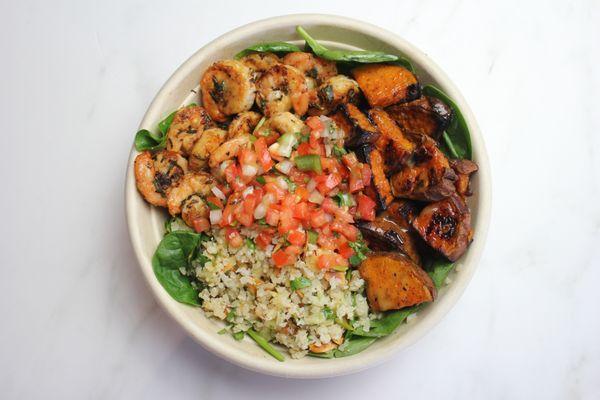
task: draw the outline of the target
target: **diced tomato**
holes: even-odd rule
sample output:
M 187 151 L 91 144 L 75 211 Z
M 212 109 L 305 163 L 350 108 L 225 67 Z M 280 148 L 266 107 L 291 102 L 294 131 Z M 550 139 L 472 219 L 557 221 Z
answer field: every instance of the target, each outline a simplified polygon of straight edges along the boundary
M 302 221 L 307 220 L 309 217 L 309 208 L 308 203 L 304 202 L 301 202 L 294 205 L 294 209 L 293 214 L 294 218 L 296 218 Z
M 253 192 L 245 197 L 242 204 L 243 204 L 243 208 L 245 213 L 252 214 L 254 213 L 254 211 L 260 200 L 258 194 L 258 193 Z
M 354 152 L 350 152 L 342 156 L 342 161 L 346 167 L 350 170 L 354 167 L 359 164 L 359 162 Z
M 335 203 L 333 199 L 329 197 L 328 197 L 323 200 L 321 207 L 325 212 L 330 214 L 333 215 L 336 213 L 339 208 Z
M 301 231 L 295 230 L 294 231 L 290 231 L 287 235 L 287 241 L 291 243 L 293 245 L 300 246 L 305 244 L 306 237 L 306 233 Z
M 312 130 L 310 131 L 322 132 L 324 129 L 324 125 L 320 119 L 316 116 L 312 116 L 312 117 L 307 118 L 305 122 L 307 126 Z
M 266 220 L 267 224 L 273 226 L 277 226 L 279 221 L 280 216 L 280 212 L 274 207 L 272 206 L 267 209 Z
M 369 197 L 363 194 L 359 194 L 357 197 L 357 213 L 361 219 L 369 221 L 373 221 L 375 218 L 375 209 L 376 203 Z
M 320 232 L 317 239 L 317 244 L 318 244 L 320 248 L 328 250 L 335 250 L 337 247 L 336 239 L 331 233 L 327 234 L 327 233 Z
M 285 234 L 297 228 L 299 224 L 297 220 L 293 218 L 293 210 L 289 208 L 285 208 L 280 211 L 278 231 L 281 235 Z
M 206 218 L 197 218 L 192 221 L 194 230 L 199 233 L 207 230 L 210 229 L 210 223 L 208 219 Z
M 372 173 L 371 174 L 371 170 L 368 164 L 362 164 L 362 177 L 363 185 L 366 187 L 370 185 Z
M 229 226 L 233 223 L 234 219 L 233 206 L 231 205 L 227 205 L 223 211 L 222 216 L 220 223 L 220 227 L 225 227 Z
M 262 167 L 264 172 L 270 170 L 274 163 L 273 162 L 270 154 L 268 150 L 268 145 L 266 140 L 263 136 L 254 142 L 255 149 L 258 159 L 258 161 Z
M 347 241 L 345 241 L 340 245 L 338 247 L 338 251 L 340 255 L 346 259 L 348 259 L 354 254 L 354 250 L 350 247 Z
M 226 231 L 226 240 L 230 246 L 235 248 L 240 247 L 243 245 L 243 239 L 239 232 L 235 229 L 229 228 Z
M 226 180 L 234 191 L 240 191 L 244 189 L 245 185 L 240 178 L 240 169 L 236 163 L 231 163 L 224 171 Z
M 294 245 L 290 245 L 283 251 L 287 252 L 285 253 L 293 257 L 293 260 L 295 260 L 296 256 L 297 256 L 302 253 L 302 247 Z
M 318 148 L 319 144 L 320 144 L 319 140 L 320 136 L 320 132 L 318 131 L 312 130 L 309 136 L 309 143 L 312 149 L 313 148 Z
M 271 245 L 272 236 L 273 235 L 266 230 L 262 230 L 258 235 L 255 240 L 256 245 L 263 250 L 265 250 L 270 243 Z
M 313 154 L 324 156 L 325 154 L 325 150 L 323 145 L 318 143 L 316 146 L 312 146 L 310 142 L 309 140 L 309 142 L 305 142 L 300 144 L 297 149 L 297 152 L 299 156 Z
M 330 192 L 334 188 L 340 184 L 342 180 L 341 175 L 333 173 L 328 175 L 319 175 L 314 178 L 317 183 L 317 188 L 322 194 L 326 194 Z
M 268 193 L 272 193 L 275 197 L 277 201 L 281 201 L 285 195 L 286 195 L 287 191 L 278 186 L 275 182 L 267 182 L 264 186 L 265 191 Z
M 308 190 L 305 186 L 301 185 L 303 186 L 298 186 L 295 192 L 295 194 L 299 199 L 302 202 L 307 201 L 310 195 L 310 194 Z
M 358 234 L 358 229 L 353 225 L 346 223 L 342 223 L 338 221 L 334 221 L 331 225 L 332 231 L 339 233 L 351 241 L 356 241 Z
M 214 196 L 209 196 L 205 199 L 208 201 L 221 209 L 225 208 L 222 202 L 218 197 Z
M 257 161 L 257 154 L 253 151 L 247 148 L 245 148 L 240 151 L 238 155 L 238 159 L 241 165 L 255 165 Z
M 319 209 L 316 209 L 310 216 L 310 222 L 312 227 L 315 228 L 319 228 L 323 226 L 329 222 L 329 220 L 326 214 L 323 210 Z
M 243 226 L 248 227 L 252 226 L 254 219 L 253 214 L 243 212 L 237 215 L 236 214 L 236 218 Z
M 350 173 L 349 182 L 349 191 L 352 193 L 362 190 L 364 187 L 363 178 L 362 173 L 356 173 L 356 170 L 352 170 Z
M 339 254 L 331 252 L 331 253 L 322 254 L 318 257 L 317 264 L 318 268 L 323 269 L 331 269 L 335 267 L 348 267 L 348 261 L 343 257 Z
M 280 268 L 286 265 L 288 265 L 292 264 L 294 260 L 294 256 L 285 252 L 284 250 L 279 250 L 272 254 L 272 259 L 276 267 Z

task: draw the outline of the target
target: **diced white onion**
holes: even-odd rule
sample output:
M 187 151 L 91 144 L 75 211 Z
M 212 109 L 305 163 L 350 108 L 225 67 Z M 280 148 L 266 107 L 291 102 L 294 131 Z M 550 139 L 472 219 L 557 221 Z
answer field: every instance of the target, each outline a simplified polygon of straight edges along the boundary
M 245 197 L 254 192 L 254 187 L 252 186 L 248 186 L 242 193 L 243 197 Z
M 246 164 L 242 166 L 242 175 L 249 177 L 256 175 L 258 171 L 258 169 L 257 167 L 253 165 L 248 165 Z
M 266 215 L 267 210 L 267 206 L 263 203 L 262 202 L 255 208 L 254 213 L 254 218 L 257 219 L 261 219 L 265 217 Z
M 325 152 L 327 157 L 330 157 L 332 152 L 332 145 L 330 144 L 325 144 Z
M 313 192 L 317 185 L 317 183 L 314 179 L 310 179 L 306 187 L 309 192 Z
M 270 193 L 268 193 L 264 195 L 262 199 L 262 204 L 266 204 L 264 205 L 267 206 L 274 203 L 276 199 L 275 198 L 274 194 Z
M 217 209 L 209 211 L 211 212 L 209 216 L 211 225 L 219 224 L 222 218 L 222 210 L 218 209 Z
M 286 190 L 288 189 L 288 184 L 285 179 L 281 176 L 280 176 L 278 177 L 277 177 L 276 181 L 277 187 L 278 185 L 281 189 Z
M 324 199 L 323 195 L 319 192 L 315 190 L 311 192 L 309 196 L 308 201 L 316 204 L 320 204 L 322 203 Z
M 226 200 L 226 196 L 225 195 L 217 186 L 213 186 L 211 189 L 212 193 L 217 197 L 222 200 Z
M 285 161 L 280 162 L 274 166 L 279 171 L 285 174 L 288 174 L 290 171 L 293 165 L 291 161 L 287 160 L 283 160 Z

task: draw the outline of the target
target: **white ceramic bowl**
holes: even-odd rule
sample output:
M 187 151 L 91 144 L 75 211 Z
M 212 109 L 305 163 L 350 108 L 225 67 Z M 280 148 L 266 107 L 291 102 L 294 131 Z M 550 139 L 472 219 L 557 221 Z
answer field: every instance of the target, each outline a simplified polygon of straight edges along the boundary
M 452 283 L 439 291 L 438 299 L 419 313 L 415 321 L 402 325 L 392 334 L 375 342 L 372 346 L 357 355 L 338 359 L 323 359 L 307 357 L 299 360 L 287 359 L 282 363 L 275 360 L 261 349 L 249 337 L 238 343 L 228 335 L 218 335 L 219 324 L 205 317 L 202 310 L 181 304 L 172 299 L 155 278 L 151 264 L 151 257 L 163 234 L 166 213 L 147 204 L 136 191 L 133 168 L 136 149 L 131 150 L 126 181 L 126 208 L 131 241 L 142 271 L 158 301 L 177 322 L 206 349 L 239 366 L 271 375 L 300 378 L 319 378 L 351 373 L 384 361 L 400 350 L 412 344 L 428 332 L 454 305 L 472 277 L 483 250 L 490 218 L 491 194 L 489 165 L 483 139 L 471 110 L 458 90 L 449 79 L 428 56 L 395 34 L 361 21 L 329 15 L 304 14 L 276 17 L 252 23 L 231 31 L 208 44 L 191 56 L 169 79 L 158 93 L 141 122 L 140 128 L 154 129 L 158 121 L 182 105 L 194 101 L 200 103 L 196 90 L 202 73 L 215 60 L 230 58 L 239 51 L 257 42 L 286 41 L 302 43 L 295 31 L 296 25 L 302 25 L 314 37 L 327 46 L 334 48 L 353 48 L 382 51 L 406 56 L 415 66 L 422 83 L 435 83 L 447 93 L 460 107 L 470 129 L 473 149 L 473 158 L 480 168 L 473 181 L 474 196 L 469 201 L 472 212 L 472 220 L 475 234 L 473 243 L 458 263 L 457 270 L 452 276 Z

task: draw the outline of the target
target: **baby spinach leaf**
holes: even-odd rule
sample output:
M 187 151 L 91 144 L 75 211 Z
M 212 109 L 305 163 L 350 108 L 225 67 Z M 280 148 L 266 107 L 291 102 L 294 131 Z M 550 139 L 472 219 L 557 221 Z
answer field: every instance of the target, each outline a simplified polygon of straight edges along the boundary
M 174 111 L 166 117 L 166 118 L 159 122 L 158 127 L 159 130 L 162 134 L 164 136 L 167 134 L 168 130 L 172 123 L 177 112 L 177 111 L 178 110 Z
M 200 235 L 196 233 L 188 231 L 173 231 L 166 234 L 159 244 L 153 256 L 152 263 L 154 272 L 159 282 L 168 293 L 176 300 L 182 303 L 195 306 L 199 306 L 198 290 L 192 284 L 192 278 L 181 273 L 180 268 L 188 268 L 195 254 L 200 240 Z
M 142 129 L 136 133 L 134 142 L 135 144 L 136 150 L 141 151 L 147 151 L 145 150 L 154 151 L 159 150 L 165 147 L 166 140 L 166 136 L 156 135 L 145 129 Z
M 387 54 L 383 52 L 375 51 L 349 50 L 330 50 L 320 44 L 305 31 L 301 26 L 297 26 L 296 31 L 306 42 L 315 55 L 328 60 L 340 62 L 372 63 L 396 61 L 400 59 L 398 56 Z
M 417 305 L 399 310 L 387 312 L 382 318 L 371 321 L 371 326 L 369 331 L 365 331 L 361 328 L 355 329 L 353 332 L 354 335 L 366 337 L 372 337 L 377 338 L 386 336 L 390 334 L 403 322 L 404 322 L 409 315 L 419 310 L 421 306 Z
M 443 286 L 445 279 L 454 268 L 455 264 L 446 260 L 441 259 L 437 259 L 433 261 L 433 262 L 428 273 L 434 283 L 435 287 L 439 289 Z
M 332 352 L 335 358 L 347 357 L 358 353 L 362 351 L 374 343 L 378 339 L 375 337 L 364 337 L 351 335 L 347 337 L 345 342 L 337 349 Z
M 329 351 L 324 353 L 320 353 L 308 352 L 307 355 L 313 357 L 320 358 L 324 358 L 329 359 L 334 358 L 334 351 L 332 350 Z
M 260 43 L 249 47 L 241 51 L 234 56 L 236 60 L 241 58 L 251 53 L 256 52 L 264 52 L 281 53 L 298 52 L 302 50 L 298 46 L 285 42 L 270 42 L 268 43 Z
M 452 108 L 453 112 L 452 120 L 443 135 L 445 146 L 441 147 L 451 158 L 461 158 L 472 159 L 472 148 L 469 130 L 465 119 L 456 103 L 451 99 L 440 89 L 432 85 L 426 85 L 422 90 L 422 94 L 437 98 L 445 103 Z
M 184 231 L 192 231 L 190 227 L 186 225 L 184 221 L 179 217 L 171 217 L 171 218 L 165 221 L 165 234 L 169 233 L 173 231 L 183 230 Z

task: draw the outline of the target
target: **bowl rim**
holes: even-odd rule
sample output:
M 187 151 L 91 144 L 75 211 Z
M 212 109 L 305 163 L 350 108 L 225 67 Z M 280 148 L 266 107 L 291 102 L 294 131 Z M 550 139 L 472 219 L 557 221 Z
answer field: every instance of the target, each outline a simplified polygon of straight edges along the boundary
M 412 61 L 422 66 L 433 79 L 459 106 L 470 129 L 473 153 L 479 166 L 479 197 L 476 230 L 477 238 L 469 247 L 470 262 L 462 265 L 460 271 L 441 300 L 436 302 L 421 323 L 409 329 L 387 348 L 365 351 L 347 358 L 324 360 L 316 366 L 301 365 L 287 359 L 284 364 L 269 358 L 258 358 L 215 340 L 196 325 L 179 309 L 180 303 L 171 298 L 154 276 L 150 257 L 144 253 L 141 236 L 135 228 L 138 223 L 136 215 L 134 198 L 138 195 L 133 174 L 133 161 L 138 153 L 133 144 L 128 162 L 125 190 L 126 213 L 129 235 L 136 258 L 149 286 L 162 307 L 176 321 L 200 344 L 207 350 L 232 363 L 250 370 L 274 376 L 300 378 L 320 378 L 338 376 L 356 372 L 386 361 L 399 351 L 412 345 L 437 325 L 456 303 L 468 285 L 478 265 L 485 245 L 491 214 L 491 181 L 489 161 L 483 138 L 473 113 L 460 92 L 443 71 L 422 51 L 394 33 L 369 23 L 346 17 L 327 14 L 291 14 L 254 21 L 221 35 L 198 50 L 181 65 L 166 81 L 150 104 L 140 124 L 140 130 L 155 114 L 164 112 L 160 108 L 161 99 L 174 90 L 182 79 L 189 74 L 204 55 L 225 44 L 238 42 L 247 35 L 258 30 L 266 31 L 277 27 L 307 24 L 325 24 L 338 28 L 350 30 L 373 37 L 399 50 Z

